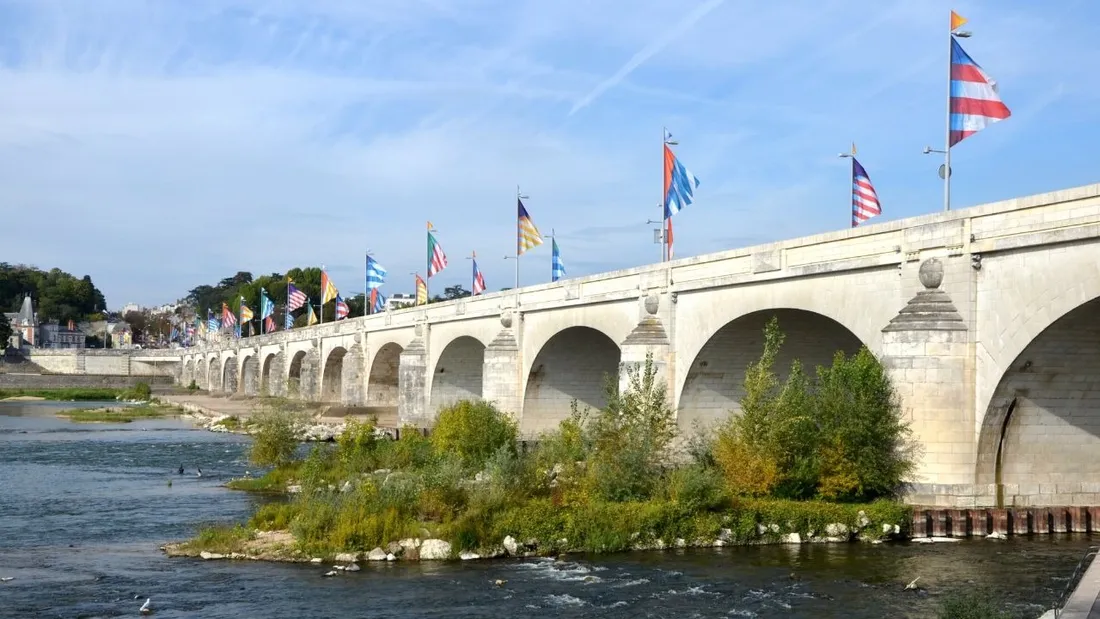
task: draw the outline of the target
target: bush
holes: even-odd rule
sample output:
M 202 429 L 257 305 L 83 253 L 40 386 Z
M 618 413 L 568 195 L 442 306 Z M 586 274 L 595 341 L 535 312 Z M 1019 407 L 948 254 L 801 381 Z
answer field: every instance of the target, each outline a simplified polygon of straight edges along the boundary
M 765 345 L 761 358 L 750 366 L 746 374 L 741 416 L 731 417 L 719 430 L 713 452 L 724 473 L 730 490 L 736 494 L 797 499 L 821 498 L 850 501 L 864 501 L 894 494 L 914 467 L 908 427 L 902 418 L 894 391 L 884 368 L 865 347 L 850 358 L 838 351 L 831 366 L 817 368 L 816 380 L 810 381 L 798 361 L 793 362 L 788 378 L 781 386 L 773 368 L 784 338 L 774 317 L 765 327 Z
M 941 602 L 939 611 L 937 615 L 938 619 L 1016 619 L 1024 615 L 1000 608 L 996 601 L 997 597 L 990 591 L 986 589 L 974 589 L 963 591 L 958 591 L 948 594 Z
M 437 454 L 456 454 L 466 466 L 473 468 L 481 468 L 488 458 L 502 448 L 515 451 L 517 432 L 517 425 L 511 417 L 502 413 L 492 404 L 487 402 L 462 400 L 449 407 L 442 409 L 431 435 L 431 442 Z
M 151 399 L 151 389 L 148 383 L 143 382 L 139 382 L 129 389 L 125 390 L 119 395 L 119 399 L 131 401 L 147 401 Z
M 250 452 L 250 462 L 262 466 L 280 466 L 290 463 L 299 444 L 299 436 L 305 421 L 301 414 L 277 407 L 268 407 L 257 411 L 249 420 L 253 431 L 253 442 Z
M 194 392 L 198 390 L 199 388 L 195 380 L 193 380 L 187 385 L 186 389 L 190 392 Z
M 715 469 L 696 464 L 692 464 L 674 470 L 669 474 L 665 492 L 667 500 L 682 506 L 690 511 L 707 511 L 716 510 L 728 504 L 728 497 L 721 473 Z

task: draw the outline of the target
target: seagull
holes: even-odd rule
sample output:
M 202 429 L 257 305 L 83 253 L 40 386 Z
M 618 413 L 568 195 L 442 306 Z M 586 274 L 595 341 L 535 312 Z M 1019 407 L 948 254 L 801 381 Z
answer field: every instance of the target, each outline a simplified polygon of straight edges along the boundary
M 150 614 L 154 611 L 151 605 L 151 598 L 147 598 L 144 604 L 139 609 L 142 614 Z
M 0 577 L 0 582 L 8 582 L 14 580 L 14 577 Z
M 202 473 L 201 467 L 197 467 L 197 477 L 202 477 L 203 474 Z
M 917 589 L 916 584 L 920 577 L 918 576 L 905 586 L 904 590 L 915 590 Z
M 184 473 L 184 468 L 182 464 L 181 464 L 178 469 L 178 473 L 179 475 L 183 475 Z

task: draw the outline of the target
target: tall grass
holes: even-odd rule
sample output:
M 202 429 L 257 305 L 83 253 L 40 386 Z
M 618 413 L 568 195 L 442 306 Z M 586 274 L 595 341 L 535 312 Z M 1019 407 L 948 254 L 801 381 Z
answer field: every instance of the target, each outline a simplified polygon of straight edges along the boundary
M 0 390 L 0 399 L 15 397 L 39 397 L 47 400 L 62 401 L 115 401 L 123 390 L 108 388 L 71 388 L 37 389 L 7 388 Z

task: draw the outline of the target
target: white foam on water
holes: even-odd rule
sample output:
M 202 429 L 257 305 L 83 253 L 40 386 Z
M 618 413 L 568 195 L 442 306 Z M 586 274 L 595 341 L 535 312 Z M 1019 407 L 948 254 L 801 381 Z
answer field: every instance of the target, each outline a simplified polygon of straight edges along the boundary
M 757 617 L 757 613 L 753 611 L 746 609 L 739 609 L 735 608 L 727 612 L 727 616 L 742 617 Z
M 585 601 L 568 594 L 553 594 L 546 596 L 546 600 L 552 605 L 557 606 L 583 606 L 587 604 Z
M 627 581 L 613 585 L 614 588 L 622 588 L 640 585 L 649 583 L 651 580 L 644 578 L 635 579 Z

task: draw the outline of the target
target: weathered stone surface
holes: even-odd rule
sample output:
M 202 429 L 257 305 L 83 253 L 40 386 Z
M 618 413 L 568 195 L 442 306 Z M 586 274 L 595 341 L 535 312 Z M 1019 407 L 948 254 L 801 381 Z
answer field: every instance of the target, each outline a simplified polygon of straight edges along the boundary
M 334 560 L 340 563 L 353 563 L 359 560 L 360 556 L 359 553 L 339 553 L 335 555 Z
M 518 546 L 517 542 L 513 537 L 509 535 L 504 538 L 502 545 L 507 553 L 510 555 L 515 556 L 518 554 Z
M 419 549 L 419 558 L 422 560 L 444 560 L 451 558 L 451 544 L 447 541 L 436 539 L 427 539 L 422 542 Z
M 369 552 L 367 556 L 367 560 L 372 561 L 382 561 L 386 560 L 387 552 L 380 548 L 376 547 Z

